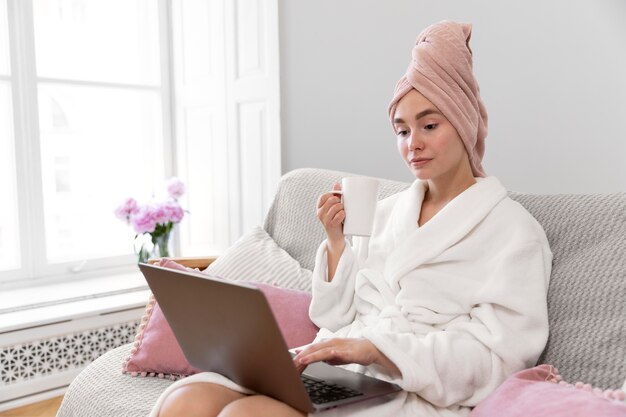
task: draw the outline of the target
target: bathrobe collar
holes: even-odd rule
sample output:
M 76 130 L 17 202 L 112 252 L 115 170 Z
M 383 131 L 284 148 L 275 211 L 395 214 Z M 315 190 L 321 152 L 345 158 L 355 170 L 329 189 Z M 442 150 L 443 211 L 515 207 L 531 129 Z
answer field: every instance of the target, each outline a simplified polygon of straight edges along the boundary
M 476 178 L 477 182 L 456 197 L 440 210 L 437 214 L 421 227 L 416 226 L 427 185 L 426 181 L 416 180 L 409 189 L 403 192 L 393 210 L 391 225 L 393 238 L 396 242 L 396 248 L 387 259 L 384 275 L 388 278 L 392 288 L 396 286 L 399 280 L 403 275 L 434 258 L 462 239 L 477 225 L 481 222 L 500 201 L 506 198 L 507 192 L 496 177 Z

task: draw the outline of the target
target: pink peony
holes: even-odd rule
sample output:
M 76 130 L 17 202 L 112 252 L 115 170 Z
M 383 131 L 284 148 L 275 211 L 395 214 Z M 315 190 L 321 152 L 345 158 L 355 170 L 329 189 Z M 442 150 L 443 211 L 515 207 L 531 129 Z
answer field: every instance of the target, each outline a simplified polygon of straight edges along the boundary
M 168 181 L 166 185 L 167 191 L 170 197 L 176 200 L 182 196 L 185 192 L 185 185 L 181 180 L 176 177 L 172 177 Z
M 153 207 L 153 218 L 157 224 L 167 224 L 170 220 L 171 217 L 169 208 L 167 207 L 166 203 L 160 203 Z
M 132 218 L 132 224 L 134 229 L 137 234 L 148 233 L 152 233 L 155 229 L 156 225 L 155 214 L 153 207 L 147 205 L 142 207 Z
M 123 204 L 115 209 L 114 214 L 119 218 L 125 221 L 132 226 L 137 235 L 136 239 L 143 239 L 149 237 L 158 249 L 161 256 L 167 256 L 167 241 L 173 229 L 173 225 L 179 222 L 183 219 L 185 212 L 181 207 L 177 200 L 180 197 L 185 193 L 185 185 L 178 178 L 174 177 L 167 182 L 167 191 L 170 198 L 166 201 L 153 201 L 147 204 L 140 206 L 135 199 L 131 198 L 126 199 Z M 144 246 L 146 242 L 142 242 L 138 253 L 140 262 L 145 260 L 150 254 Z M 166 243 L 158 243 L 162 241 Z
M 175 201 L 169 201 L 162 204 L 162 206 L 167 213 L 168 213 L 169 221 L 176 223 L 180 222 L 184 216 L 184 211 L 179 204 Z
M 116 217 L 122 220 L 129 221 L 131 216 L 137 213 L 139 209 L 138 205 L 135 199 L 131 198 L 127 198 L 124 203 L 117 207 L 114 211 Z

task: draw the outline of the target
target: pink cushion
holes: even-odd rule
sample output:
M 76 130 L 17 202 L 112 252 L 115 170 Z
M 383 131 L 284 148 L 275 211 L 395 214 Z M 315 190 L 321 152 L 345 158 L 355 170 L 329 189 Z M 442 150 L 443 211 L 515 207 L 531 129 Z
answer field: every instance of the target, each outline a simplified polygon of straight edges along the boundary
M 626 406 L 624 402 L 624 392 L 620 390 L 608 390 L 604 391 L 579 382 L 575 384 L 569 384 L 563 381 L 554 367 L 549 365 L 540 365 L 533 368 L 521 371 L 513 375 L 472 411 L 469 417 L 586 417 L 591 416 L 614 417 L 626 417 Z
M 132 375 L 168 377 L 174 379 L 196 373 L 200 371 L 189 364 L 178 344 L 173 333 L 155 299 L 151 296 L 142 318 L 131 354 L 124 362 L 123 371 Z M 257 287 L 263 292 L 277 321 L 278 325 L 289 348 L 300 346 L 311 342 L 319 330 L 310 320 L 308 311 L 311 300 L 311 294 L 303 291 L 277 287 L 272 285 L 256 282 L 247 282 Z M 189 269 L 169 259 L 163 259 L 156 265 L 179 270 Z

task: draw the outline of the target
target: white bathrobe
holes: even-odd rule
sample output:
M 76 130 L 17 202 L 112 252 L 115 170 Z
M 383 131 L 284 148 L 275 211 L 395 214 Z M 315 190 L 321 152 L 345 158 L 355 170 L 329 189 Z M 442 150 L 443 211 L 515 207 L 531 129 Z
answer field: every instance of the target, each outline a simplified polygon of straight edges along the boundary
M 490 177 L 478 181 L 449 203 L 421 228 L 417 224 L 426 186 L 425 182 L 416 180 L 409 189 L 378 202 L 372 238 L 354 238 L 354 247 L 347 242 L 332 282 L 327 281 L 326 242 L 322 243 L 317 253 L 313 279 L 313 297 L 310 309 L 311 318 L 321 329 L 315 341 L 335 337 L 362 337 L 368 339 L 401 370 L 401 378 L 393 379 L 378 366 L 347 365 L 347 368 L 398 384 L 405 390 L 390 397 L 370 400 L 316 414 L 316 416 L 397 416 L 464 416 L 512 373 L 534 365 L 548 338 L 547 295 L 552 255 L 543 229 L 523 207 L 507 197 L 506 191 L 496 178 Z M 249 392 L 215 373 L 201 373 L 176 383 L 162 395 L 151 415 L 155 415 L 163 398 L 177 385 L 201 381 L 221 383 L 242 392 Z
M 393 381 L 381 368 L 351 365 L 347 368 L 397 383 L 405 390 L 389 402 L 350 415 L 340 408 L 328 415 L 381 416 L 464 416 L 512 373 L 535 364 L 546 343 L 548 335 L 547 297 L 552 255 L 543 229 L 523 207 L 507 197 L 505 189 L 494 176 L 478 181 L 449 203 L 421 228 L 416 225 L 427 184 L 417 179 L 409 189 L 379 202 L 371 239 L 354 238 L 354 247 L 346 245 L 332 282 L 327 282 L 326 244 L 322 244 L 318 252 L 313 277 L 313 298 L 310 310 L 311 319 L 321 328 L 316 340 L 334 337 L 363 337 L 369 340 L 399 368 L 402 377 Z

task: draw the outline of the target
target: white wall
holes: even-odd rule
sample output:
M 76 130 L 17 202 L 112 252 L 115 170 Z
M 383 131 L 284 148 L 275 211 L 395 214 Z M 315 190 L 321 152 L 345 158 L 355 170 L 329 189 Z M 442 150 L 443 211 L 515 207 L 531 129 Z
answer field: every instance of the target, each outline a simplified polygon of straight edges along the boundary
M 387 118 L 387 106 L 396 83 L 407 67 L 415 38 L 425 26 L 444 19 L 473 23 L 472 46 L 475 62 L 474 67 L 489 114 L 489 132 L 484 166 L 489 175 L 497 175 L 508 189 L 539 193 L 581 193 L 626 191 L 626 0 L 553 0 L 501 1 L 451 0 L 444 2 L 417 0 L 326 0 L 304 1 L 279 0 L 280 26 L 282 162 L 284 172 L 301 167 L 320 167 L 408 181 L 413 179 L 396 152 L 396 142 Z

